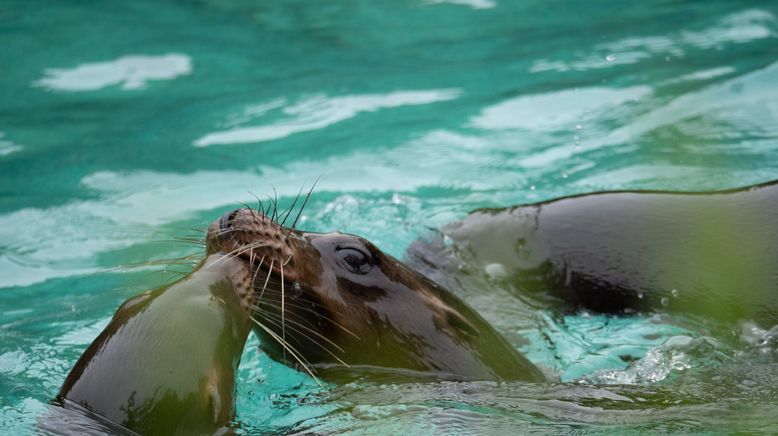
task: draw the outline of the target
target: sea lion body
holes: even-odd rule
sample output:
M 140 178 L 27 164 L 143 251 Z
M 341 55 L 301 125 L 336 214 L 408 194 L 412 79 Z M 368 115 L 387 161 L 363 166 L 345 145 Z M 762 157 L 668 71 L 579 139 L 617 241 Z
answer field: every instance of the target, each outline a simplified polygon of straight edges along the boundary
M 726 320 L 751 319 L 772 327 L 778 320 L 778 182 L 772 182 L 741 189 L 708 193 L 687 193 L 624 191 L 575 196 L 501 209 L 485 209 L 474 211 L 462 221 L 445 227 L 442 231 L 453 243 L 454 250 L 485 272 L 497 271 L 501 279 L 512 283 L 521 291 L 548 291 L 570 305 L 606 312 L 656 310 L 674 310 Z
M 211 255 L 188 277 L 170 286 L 147 293 L 126 301 L 117 311 L 109 324 L 87 349 L 66 378 L 57 398 L 65 405 L 75 403 L 112 422 L 142 434 L 194 434 L 213 433 L 227 425 L 234 415 L 234 394 L 235 374 L 244 345 L 250 330 L 250 290 L 246 285 L 250 277 L 244 264 L 218 255 Z
M 458 298 L 406 265 L 383 252 L 363 238 L 341 233 L 319 234 L 286 228 L 266 215 L 249 209 L 240 209 L 226 215 L 210 226 L 207 244 L 248 261 L 258 274 L 255 283 L 263 283 L 255 292 L 259 295 L 255 313 L 255 331 L 260 337 L 263 349 L 273 358 L 288 363 L 298 362 L 313 374 L 335 381 L 342 379 L 342 371 L 357 371 L 362 375 L 376 372 L 398 376 L 493 380 L 543 380 L 541 373 L 482 318 Z

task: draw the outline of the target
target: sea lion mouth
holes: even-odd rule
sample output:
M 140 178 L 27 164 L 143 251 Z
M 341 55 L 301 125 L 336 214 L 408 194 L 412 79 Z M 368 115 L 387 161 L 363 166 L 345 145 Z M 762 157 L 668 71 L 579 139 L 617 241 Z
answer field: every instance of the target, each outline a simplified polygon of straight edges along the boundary
M 282 276 L 284 280 L 291 282 L 299 279 L 295 266 L 295 253 L 299 252 L 299 241 L 302 232 L 284 226 L 275 215 L 269 216 L 262 212 L 247 208 L 243 208 L 227 212 L 209 226 L 206 237 L 206 249 L 208 253 L 221 252 L 228 256 L 241 259 L 248 262 L 252 270 L 257 271 L 257 275 L 271 275 L 278 279 Z

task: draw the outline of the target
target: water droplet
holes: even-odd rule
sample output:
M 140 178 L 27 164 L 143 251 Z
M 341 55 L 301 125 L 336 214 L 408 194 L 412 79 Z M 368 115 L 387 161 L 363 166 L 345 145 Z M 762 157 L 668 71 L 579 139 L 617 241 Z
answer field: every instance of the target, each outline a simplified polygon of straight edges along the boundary
M 644 296 L 642 292 L 639 292 L 637 295 L 638 299 L 643 299 Z
M 582 130 L 583 128 L 584 127 L 580 124 L 578 124 L 575 126 L 576 130 Z
M 669 305 L 669 298 L 665 297 L 662 297 L 660 301 L 663 306 L 666 307 Z
M 612 55 L 607 55 L 605 59 L 607 60 L 605 61 L 611 62 L 615 60 L 615 56 L 611 54 Z
M 566 178 L 564 179 L 568 178 L 568 174 L 567 173 L 563 173 L 562 176 L 562 178 Z
M 293 297 L 295 298 L 299 298 L 302 294 L 302 287 L 299 281 L 294 281 L 293 284 L 293 288 L 294 292 Z
M 677 298 L 678 296 L 678 290 L 676 289 L 672 289 L 671 292 L 672 297 Z
M 531 185 L 530 188 L 530 190 L 535 191 L 536 189 L 535 185 Z
M 668 56 L 665 57 L 665 62 L 670 62 L 670 57 Z

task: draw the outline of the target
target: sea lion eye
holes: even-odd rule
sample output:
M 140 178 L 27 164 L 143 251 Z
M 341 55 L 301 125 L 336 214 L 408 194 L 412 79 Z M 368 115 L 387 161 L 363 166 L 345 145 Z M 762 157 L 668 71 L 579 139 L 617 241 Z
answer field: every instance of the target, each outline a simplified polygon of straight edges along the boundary
M 370 271 L 372 267 L 372 263 L 369 255 L 360 249 L 351 247 L 341 247 L 336 249 L 337 258 L 340 264 L 352 272 L 359 274 L 364 274 Z

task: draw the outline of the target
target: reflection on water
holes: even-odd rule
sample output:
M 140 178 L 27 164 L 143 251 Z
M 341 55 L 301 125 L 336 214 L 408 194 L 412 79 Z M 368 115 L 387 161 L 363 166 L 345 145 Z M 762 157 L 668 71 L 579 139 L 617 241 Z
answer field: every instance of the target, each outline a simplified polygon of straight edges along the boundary
M 136 2 L 86 9 L 76 1 L 37 6 L 14 0 L 0 12 L 4 74 L 0 76 L 0 355 L 0 425 L 6 433 L 28 433 L 82 350 L 125 298 L 171 277 L 142 269 L 112 270 L 116 265 L 182 256 L 202 249 L 175 239 L 200 234 L 208 223 L 228 209 L 275 195 L 285 204 L 320 177 L 301 223 L 314 231 L 342 230 L 363 235 L 398 257 L 412 241 L 478 207 L 507 205 L 590 191 L 630 188 L 692 190 L 730 188 L 774 179 L 778 173 L 778 63 L 775 59 L 778 11 L 771 2 L 642 3 L 604 2 L 588 6 L 491 0 L 383 1 L 326 5 L 308 2 Z M 711 324 L 679 315 L 618 318 L 540 310 L 510 293 L 485 286 L 467 301 L 561 384 L 436 383 L 399 385 L 360 382 L 321 390 L 303 374 L 270 361 L 251 344 L 243 355 L 238 404 L 240 426 L 247 432 L 278 431 L 418 433 L 710 430 L 751 428 L 775 433 L 775 331 L 768 326 Z

